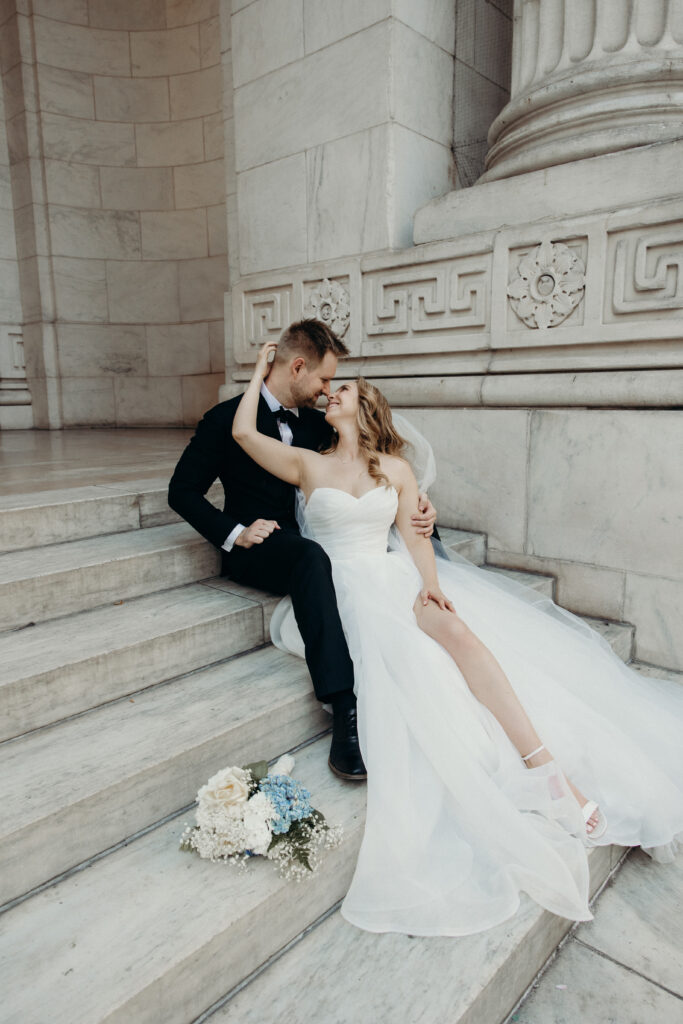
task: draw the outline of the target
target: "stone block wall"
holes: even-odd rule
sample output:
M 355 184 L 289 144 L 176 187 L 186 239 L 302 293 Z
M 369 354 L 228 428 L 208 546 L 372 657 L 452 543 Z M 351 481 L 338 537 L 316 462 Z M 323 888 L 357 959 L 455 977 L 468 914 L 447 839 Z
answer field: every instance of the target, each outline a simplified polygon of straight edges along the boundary
M 465 188 L 475 183 L 484 171 L 489 127 L 510 98 L 510 68 L 513 0 L 456 0 L 456 34 L 453 91 L 453 142 L 456 188 Z
M 45 426 L 108 425 L 194 425 L 203 411 L 215 402 L 224 371 L 223 295 L 228 285 L 223 119 L 223 83 L 218 0 L 48 0 L 35 0 L 31 8 L 19 2 L 4 24 L 3 73 L 5 95 L 17 106 L 16 118 L 8 117 L 11 146 L 14 141 L 13 184 L 20 261 L 25 261 L 22 285 L 27 352 L 37 424 Z
M 340 3 L 332 0 L 258 0 L 234 3 L 232 21 L 235 143 L 240 275 L 412 244 L 412 216 L 418 205 L 451 188 L 452 84 L 455 19 L 454 0 L 369 0 L 365 3 Z

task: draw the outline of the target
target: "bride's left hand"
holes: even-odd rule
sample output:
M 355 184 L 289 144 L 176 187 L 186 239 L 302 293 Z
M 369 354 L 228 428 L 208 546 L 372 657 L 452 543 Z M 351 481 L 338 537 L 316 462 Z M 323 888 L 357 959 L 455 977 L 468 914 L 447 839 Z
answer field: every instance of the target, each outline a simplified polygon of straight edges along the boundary
M 277 342 L 271 341 L 267 341 L 262 346 L 258 354 L 253 376 L 261 380 L 265 378 L 269 371 L 277 349 Z
M 443 593 L 439 587 L 425 587 L 420 593 L 420 599 L 425 607 L 431 601 L 437 604 L 441 610 L 446 610 L 455 613 L 455 609 L 452 603 Z
M 422 535 L 427 538 L 432 536 L 436 522 L 437 514 L 435 509 L 426 493 L 421 493 L 418 497 L 418 512 L 413 514 L 411 517 L 412 524 L 418 534 Z

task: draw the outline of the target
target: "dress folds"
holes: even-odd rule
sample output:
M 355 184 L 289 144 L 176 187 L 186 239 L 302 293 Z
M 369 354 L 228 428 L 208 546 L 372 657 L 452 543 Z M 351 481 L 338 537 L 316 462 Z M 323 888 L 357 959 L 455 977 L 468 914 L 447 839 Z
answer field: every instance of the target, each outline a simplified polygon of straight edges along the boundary
M 419 629 L 412 609 L 422 581 L 407 551 L 386 549 L 398 504 L 394 487 L 378 487 L 359 498 L 330 487 L 314 489 L 305 509 L 306 530 L 330 555 L 340 614 L 354 665 L 361 749 L 368 770 L 366 827 L 355 873 L 341 912 L 351 923 L 373 932 L 395 931 L 416 935 L 465 935 L 493 927 L 516 913 L 521 891 L 552 912 L 574 920 L 589 920 L 587 859 L 581 812 L 566 783 L 565 774 L 591 799 L 598 801 L 609 825 L 599 844 L 641 845 L 660 860 L 672 859 L 683 833 L 683 690 L 676 683 L 640 676 L 622 663 L 602 638 L 582 621 L 531 590 L 468 563 L 438 559 L 439 582 L 461 618 L 497 658 L 555 762 L 529 770 L 493 715 L 475 698 L 449 654 Z M 293 653 L 304 653 L 287 598 L 277 608 L 270 627 L 274 644 Z

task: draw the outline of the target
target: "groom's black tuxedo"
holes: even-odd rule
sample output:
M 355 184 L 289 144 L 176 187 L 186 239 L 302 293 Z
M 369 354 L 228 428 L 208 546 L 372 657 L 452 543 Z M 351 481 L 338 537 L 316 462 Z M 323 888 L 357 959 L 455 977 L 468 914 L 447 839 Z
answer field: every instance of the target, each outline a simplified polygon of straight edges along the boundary
M 353 688 L 353 670 L 337 609 L 329 559 L 317 543 L 300 537 L 295 516 L 295 488 L 268 473 L 246 454 L 232 437 L 233 421 L 241 395 L 213 407 L 204 416 L 179 461 L 169 485 L 168 504 L 218 549 L 238 524 L 248 527 L 258 518 L 276 520 L 280 527 L 258 545 L 247 548 L 234 546 L 229 553 L 223 550 L 223 573 L 240 582 L 278 593 L 291 595 L 296 619 L 306 647 L 306 657 L 317 697 L 322 700 Z M 291 427 L 294 445 L 317 451 L 328 442 L 332 433 L 321 412 L 303 407 Z M 258 431 L 280 440 L 276 416 L 260 396 L 257 417 Z M 225 492 L 224 511 L 219 511 L 204 495 L 219 477 Z
M 259 518 L 274 519 L 282 526 L 296 527 L 294 508 L 294 488 L 263 469 L 247 455 L 232 437 L 232 425 L 241 396 L 237 396 L 210 409 L 200 422 L 194 435 L 177 464 L 169 489 L 169 504 L 200 533 L 219 549 L 239 522 L 246 527 Z M 331 430 L 322 413 L 315 409 L 301 408 L 296 422 L 292 427 L 295 446 L 316 450 L 324 446 L 331 438 Z M 261 395 L 258 406 L 257 425 L 259 432 L 280 440 L 276 417 Z M 225 494 L 224 511 L 220 511 L 203 496 L 216 479 L 220 478 Z

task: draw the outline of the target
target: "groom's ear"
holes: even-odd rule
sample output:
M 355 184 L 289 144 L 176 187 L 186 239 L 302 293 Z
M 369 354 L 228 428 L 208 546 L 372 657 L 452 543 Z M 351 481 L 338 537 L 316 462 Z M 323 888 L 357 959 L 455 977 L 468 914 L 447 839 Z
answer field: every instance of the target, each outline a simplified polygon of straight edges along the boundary
M 292 373 L 296 376 L 306 367 L 306 361 L 302 356 L 298 356 L 292 361 L 291 366 Z

